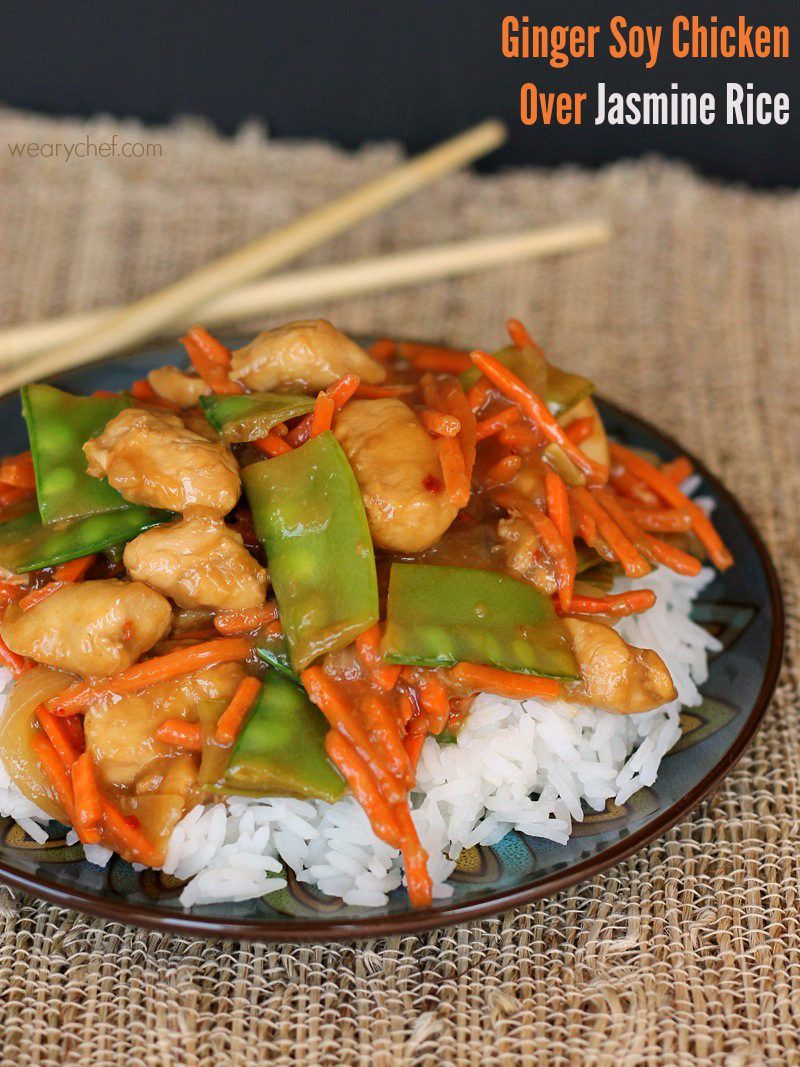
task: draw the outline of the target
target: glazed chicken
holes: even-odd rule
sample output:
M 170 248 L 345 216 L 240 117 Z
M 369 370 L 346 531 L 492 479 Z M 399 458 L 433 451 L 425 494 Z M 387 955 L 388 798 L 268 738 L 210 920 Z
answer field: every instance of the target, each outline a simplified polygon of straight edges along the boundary
M 654 651 L 628 645 L 616 630 L 604 624 L 575 618 L 566 618 L 564 623 L 572 639 L 574 653 L 581 671 L 580 681 L 564 683 L 567 698 L 618 713 L 629 714 L 648 711 L 674 700 L 677 694 L 669 672 L 660 656 Z
M 155 527 L 141 534 L 125 547 L 124 564 L 130 576 L 147 584 L 173 600 L 178 607 L 224 610 L 254 608 L 264 604 L 267 584 L 266 572 L 245 547 L 241 535 L 216 518 L 204 516 L 190 516 L 179 521 Z
M 88 473 L 98 478 L 105 477 L 129 502 L 183 513 L 190 509 L 201 509 L 207 513 L 221 516 L 227 514 L 237 502 L 241 489 L 238 464 L 230 450 L 220 442 L 211 442 L 187 429 L 177 416 L 129 407 L 109 422 L 100 435 L 86 442 L 83 447 L 88 463 Z
M 0 624 L 0 636 L 12 651 L 48 666 L 85 676 L 113 674 L 133 664 L 164 637 L 170 628 L 172 612 L 169 602 L 153 588 L 140 582 L 124 582 L 114 578 L 64 585 L 39 603 L 23 611 L 15 604 L 10 604 Z
M 211 388 L 200 377 L 186 373 L 173 366 L 166 366 L 150 371 L 147 377 L 150 385 L 158 396 L 175 404 L 180 408 L 191 408 L 197 406 L 200 397 L 211 395 Z
M 534 530 L 521 518 L 513 517 L 501 520 L 498 524 L 498 536 L 505 549 L 505 559 L 508 569 L 550 596 L 556 593 L 557 587 L 555 576 L 542 557 L 540 539 Z
M 358 375 L 363 383 L 380 383 L 385 377 L 385 369 L 374 360 L 355 342 L 325 320 L 308 320 L 295 322 L 261 333 L 245 347 L 233 352 L 231 377 L 255 390 L 271 390 L 288 386 L 302 387 L 315 390 L 324 388 L 343 376 L 351 374 Z
M 351 400 L 337 419 L 334 432 L 350 462 L 360 489 L 374 543 L 379 547 L 397 552 L 420 552 L 432 545 L 453 522 L 458 511 L 444 493 L 441 465 L 432 440 L 412 410 L 399 399 Z

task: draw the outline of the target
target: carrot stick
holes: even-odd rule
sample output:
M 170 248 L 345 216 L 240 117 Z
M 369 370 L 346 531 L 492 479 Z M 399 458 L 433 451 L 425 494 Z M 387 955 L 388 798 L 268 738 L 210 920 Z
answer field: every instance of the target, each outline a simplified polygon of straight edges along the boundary
M 660 469 L 662 474 L 677 484 L 679 484 L 692 475 L 694 471 L 693 465 L 686 456 L 681 456 L 676 459 L 663 464 Z
M 46 735 L 40 731 L 36 731 L 32 738 L 31 744 L 49 780 L 68 819 L 74 824 L 74 798 L 71 780 L 70 776 L 60 759 L 54 747 Z
M 202 327 L 194 325 L 181 340 L 196 372 L 216 394 L 239 394 L 244 391 L 242 386 L 230 379 L 231 359 L 230 351 Z
M 135 820 L 129 820 L 107 799 L 103 797 L 103 824 L 105 832 L 111 838 L 117 852 L 125 857 L 148 866 L 157 866 L 161 859 L 158 849 L 142 832 Z
M 611 491 L 603 489 L 596 492 L 607 512 L 614 518 L 625 535 L 631 539 L 646 558 L 652 562 L 661 563 L 678 573 L 693 576 L 700 572 L 701 564 L 699 560 L 685 552 L 644 532 L 622 505 L 618 498 Z
M 512 406 L 506 408 L 495 414 L 477 422 L 476 429 L 477 440 L 481 441 L 500 432 L 519 420 L 521 416 L 519 408 Z
M 414 908 L 430 907 L 432 900 L 432 883 L 427 867 L 428 856 L 421 844 L 409 810 L 408 801 L 404 801 L 393 809 L 401 834 L 401 850 L 403 855 L 409 899 Z
M 492 488 L 506 485 L 512 481 L 521 468 L 522 464 L 522 456 L 515 454 L 509 454 L 499 461 L 488 470 L 483 478 L 483 488 Z
M 311 439 L 326 431 L 331 429 L 335 408 L 334 400 L 324 392 L 320 392 L 317 397 L 307 438 Z
M 555 679 L 529 675 L 524 675 L 479 664 L 467 663 L 459 663 L 449 671 L 452 680 L 475 691 L 483 691 L 518 699 L 536 698 L 541 699 L 556 699 L 559 694 L 559 682 Z
M 327 753 L 350 787 L 356 799 L 365 812 L 376 835 L 392 847 L 400 848 L 400 834 L 396 818 L 387 802 L 380 793 L 377 784 L 366 763 L 358 754 L 352 744 L 337 730 L 332 730 L 326 735 L 325 745 Z
M 670 508 L 654 509 L 645 508 L 621 499 L 620 502 L 628 514 L 641 530 L 652 532 L 678 533 L 688 531 L 691 527 L 691 517 L 685 509 Z
M 414 773 L 400 734 L 398 724 L 386 702 L 376 696 L 366 698 L 363 703 L 364 718 L 367 729 L 385 755 L 388 767 L 394 775 L 410 787 L 414 781 Z
M 0 636 L 0 661 L 1 659 L 16 678 L 30 668 L 31 664 L 26 658 L 12 651 L 6 644 L 4 640 Z
M 57 715 L 69 715 L 88 706 L 99 697 L 108 693 L 123 694 L 136 691 L 166 681 L 221 663 L 247 659 L 252 649 L 252 641 L 241 637 L 226 637 L 179 649 L 134 665 L 116 674 L 93 683 L 79 681 L 46 703 L 47 709 Z
M 202 750 L 203 746 L 202 730 L 199 723 L 190 723 L 180 719 L 167 719 L 155 730 L 155 737 L 161 742 L 198 752 Z
M 216 725 L 214 737 L 217 742 L 224 745 L 230 745 L 235 741 L 255 701 L 261 687 L 261 683 L 257 678 L 249 676 L 241 681 L 230 702 L 220 717 Z
M 381 637 L 380 623 L 376 623 L 361 634 L 355 641 L 355 648 L 360 659 L 369 672 L 371 680 L 381 689 L 385 691 L 391 691 L 396 687 L 402 669 L 401 665 L 396 665 L 384 663 L 379 652 L 379 648 Z
M 473 351 L 470 358 L 507 398 L 518 404 L 524 415 L 540 428 L 548 439 L 559 445 L 578 468 L 595 484 L 604 484 L 608 479 L 608 470 L 585 455 L 569 438 L 563 428 L 552 415 L 543 400 L 531 390 L 514 374 L 494 357 L 485 352 Z
M 63 582 L 74 583 L 82 580 L 95 561 L 96 556 L 92 554 L 86 556 L 77 558 L 64 563 L 56 567 L 53 573 L 53 580 Z
M 573 500 L 595 520 L 599 532 L 621 564 L 626 574 L 631 577 L 640 577 L 650 572 L 650 568 L 646 560 L 623 532 L 618 523 L 587 489 L 579 486 L 571 490 Z
M 19 455 L 4 458 L 0 464 L 0 482 L 26 490 L 32 490 L 36 486 L 34 469 L 30 450 Z
M 75 803 L 75 813 L 76 821 L 82 829 L 92 829 L 98 827 L 102 821 L 103 811 L 103 798 L 98 786 L 93 763 L 88 753 L 84 752 L 77 759 L 72 766 L 72 781 Z
M 428 735 L 426 731 L 419 733 L 409 733 L 404 740 L 404 746 L 413 769 L 416 769 L 423 748 Z
M 326 389 L 324 395 L 330 398 L 334 405 L 333 414 L 338 413 L 356 392 L 360 383 L 360 378 L 356 375 L 347 375 L 338 380 Z M 287 439 L 289 444 L 296 447 L 308 440 L 314 417 L 314 412 L 300 419 L 289 433 Z
M 527 347 L 539 348 L 539 346 L 535 343 L 527 330 L 520 320 L 513 318 L 506 321 L 506 328 L 513 345 L 519 349 Z
M 440 460 L 445 488 L 449 499 L 453 506 L 460 509 L 466 506 L 470 497 L 470 483 L 465 466 L 463 454 L 455 439 L 447 437 L 438 437 L 435 443 Z
M 712 561 L 719 570 L 726 570 L 733 564 L 733 558 L 704 512 L 676 486 L 674 482 L 641 457 L 629 449 L 617 444 L 612 443 L 610 447 L 613 459 L 621 464 L 634 475 L 644 481 L 654 493 L 672 507 L 683 508 L 689 512 L 692 523 L 692 528 L 708 552 Z
M 394 357 L 397 352 L 397 344 L 393 339 L 383 338 L 374 342 L 370 347 L 369 352 L 372 357 L 380 362 L 384 362 Z
M 432 670 L 420 674 L 417 685 L 421 709 L 425 712 L 428 720 L 428 731 L 435 735 L 441 732 L 446 724 L 450 712 L 449 693 L 437 675 Z
M 618 494 L 641 504 L 646 507 L 658 507 L 660 502 L 658 498 L 641 479 L 636 478 L 629 472 L 621 468 L 612 467 L 610 478 L 610 484 Z
M 292 445 L 284 439 L 276 434 L 273 430 L 263 438 L 251 442 L 255 448 L 270 457 L 278 456 L 292 451 Z
M 412 394 L 416 391 L 416 386 L 399 384 L 395 385 L 374 385 L 361 382 L 356 390 L 355 396 L 359 398 L 373 399 L 392 398 L 406 396 Z
M 255 631 L 272 622 L 278 617 L 278 609 L 276 603 L 268 603 L 260 607 L 218 612 L 214 619 L 214 626 L 222 634 L 227 636 L 247 633 Z
M 430 371 L 457 375 L 470 369 L 471 363 L 467 352 L 450 349 L 440 346 L 400 342 L 397 346 L 397 354 L 408 361 L 419 371 Z
M 466 395 L 467 401 L 473 413 L 477 413 L 485 404 L 488 400 L 493 388 L 492 384 L 483 374 L 478 380 L 468 391 Z
M 577 569 L 577 559 L 575 551 L 568 491 L 562 478 L 553 471 L 546 471 L 545 486 L 548 515 L 558 531 L 567 550 L 563 561 L 555 561 L 558 580 L 558 596 L 561 609 L 565 612 L 569 611 L 573 595 L 575 578 Z
M 36 710 L 36 716 L 42 728 L 53 746 L 65 768 L 69 770 L 80 755 L 79 751 L 73 741 L 73 735 L 69 727 L 65 725 L 66 720 L 52 715 L 42 703 Z
M 59 717 L 59 722 L 63 723 L 65 729 L 68 737 L 73 747 L 79 752 L 84 752 L 86 745 L 82 716 L 76 715 L 69 717 Z
M 567 435 L 575 446 L 580 444 L 591 436 L 594 431 L 594 419 L 590 417 L 576 419 L 565 428 Z
M 516 512 L 536 531 L 545 550 L 553 561 L 567 558 L 567 546 L 554 522 L 531 500 L 512 490 L 506 490 L 495 494 L 494 499 L 503 507 L 510 512 Z
M 22 611 L 26 611 L 32 608 L 46 599 L 52 594 L 69 583 L 57 581 L 51 581 L 37 589 L 32 590 L 19 600 L 19 606 Z
M 528 425 L 512 425 L 500 431 L 498 439 L 501 445 L 520 454 L 526 454 L 532 451 L 538 452 L 542 447 L 544 443 L 541 435 L 537 429 Z
M 420 420 L 428 431 L 433 434 L 446 437 L 456 437 L 461 429 L 461 424 L 458 418 L 432 409 L 424 409 L 419 412 Z
M 571 613 L 581 615 L 602 614 L 620 616 L 625 616 L 649 610 L 656 603 L 656 595 L 652 590 L 642 589 L 620 594 L 612 594 L 599 598 L 580 596 L 573 596 L 571 607 Z

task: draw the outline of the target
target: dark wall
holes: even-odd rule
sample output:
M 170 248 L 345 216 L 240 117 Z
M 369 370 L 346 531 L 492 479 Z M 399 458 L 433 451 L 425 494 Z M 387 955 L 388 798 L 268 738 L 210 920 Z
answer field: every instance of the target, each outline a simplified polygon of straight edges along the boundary
M 665 55 L 654 70 L 645 72 L 643 62 L 600 57 L 553 70 L 546 63 L 504 60 L 499 51 L 501 16 L 528 13 L 538 23 L 601 23 L 620 13 L 637 22 L 666 22 L 675 14 L 717 14 L 730 20 L 740 13 L 757 22 L 790 24 L 794 48 L 800 23 L 799 0 L 747 0 L 736 5 L 689 0 L 685 3 L 599 0 L 530 0 L 526 5 L 497 0 L 368 0 L 168 2 L 161 0 L 114 2 L 4 0 L 0 9 L 0 101 L 51 113 L 88 115 L 100 110 L 160 123 L 180 113 L 201 113 L 231 132 L 248 116 L 261 116 L 277 136 L 322 136 L 351 147 L 373 138 L 399 138 L 416 149 L 490 114 L 504 115 L 512 131 L 511 142 L 495 162 L 556 164 L 569 159 L 592 165 L 611 159 L 654 151 L 686 158 L 708 173 L 764 185 L 800 184 L 797 111 L 800 107 L 798 60 L 755 60 L 679 61 Z M 676 79 L 684 89 L 715 91 L 722 102 L 725 81 L 753 81 L 759 90 L 790 93 L 793 114 L 789 126 L 635 127 L 581 126 L 523 127 L 518 118 L 518 86 L 528 79 L 547 89 L 584 90 L 603 80 L 621 91 L 665 89 Z

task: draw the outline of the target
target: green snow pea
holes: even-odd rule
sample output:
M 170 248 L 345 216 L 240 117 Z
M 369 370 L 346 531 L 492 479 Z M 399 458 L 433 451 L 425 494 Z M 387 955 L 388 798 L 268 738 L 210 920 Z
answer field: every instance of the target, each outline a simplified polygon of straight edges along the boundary
M 57 565 L 64 562 L 128 542 L 146 529 L 172 518 L 172 514 L 143 507 L 129 505 L 125 509 L 47 525 L 42 523 L 37 512 L 33 511 L 0 524 L 0 567 L 16 573 L 23 573 Z
M 324 744 L 329 727 L 322 713 L 309 700 L 304 690 L 275 672 L 269 672 L 247 720 L 238 737 L 218 791 L 226 794 L 260 796 L 269 795 L 289 795 L 304 798 L 318 798 L 332 803 L 343 795 L 345 784 L 339 773 L 328 759 Z
M 298 394 L 265 392 L 246 395 L 214 395 L 200 398 L 200 403 L 208 422 L 227 443 L 248 442 L 265 437 L 274 426 L 295 417 L 307 414 L 314 409 L 314 398 Z
M 514 346 L 508 346 L 494 353 L 495 358 L 514 373 L 531 389 L 543 397 L 554 415 L 559 416 L 576 405 L 579 401 L 595 391 L 594 383 L 583 376 L 564 371 L 547 361 L 539 349 L 531 347 L 518 349 Z M 476 383 L 481 373 L 476 366 L 460 374 L 460 381 L 465 391 Z
M 260 635 L 256 649 L 257 655 L 272 668 L 276 671 L 297 684 L 301 684 L 300 679 L 294 672 L 289 661 L 289 655 L 286 641 L 282 633 Z
M 322 654 L 345 647 L 378 619 L 377 578 L 373 548 L 360 493 L 348 460 L 332 433 L 325 432 L 289 453 L 248 466 L 241 475 L 257 533 L 265 549 L 293 671 L 298 672 Z
M 21 391 L 23 412 L 28 428 L 36 480 L 38 507 L 43 522 L 50 523 L 123 509 L 129 506 L 127 501 L 104 480 L 86 474 L 87 462 L 82 449 L 84 443 L 101 432 L 109 420 L 132 403 L 128 397 L 99 398 L 74 396 L 48 385 L 36 384 L 24 386 Z
M 457 567 L 395 563 L 391 569 L 387 610 L 387 625 L 380 653 L 388 662 L 430 667 L 451 666 L 459 662 L 481 663 L 509 671 L 563 678 L 577 677 L 579 673 L 568 635 L 549 598 L 527 583 L 497 572 Z

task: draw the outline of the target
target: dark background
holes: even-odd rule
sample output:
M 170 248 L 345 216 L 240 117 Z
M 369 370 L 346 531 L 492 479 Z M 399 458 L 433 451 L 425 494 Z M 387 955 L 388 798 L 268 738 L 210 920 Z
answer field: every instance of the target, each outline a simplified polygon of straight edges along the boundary
M 800 79 L 795 55 L 786 60 L 677 60 L 662 51 L 658 66 L 647 72 L 643 60 L 613 60 L 605 54 L 611 35 L 601 30 L 602 49 L 596 60 L 577 60 L 557 71 L 544 62 L 503 59 L 500 50 L 500 21 L 506 14 L 529 14 L 536 23 L 606 23 L 617 13 L 637 22 L 669 23 L 674 14 L 720 15 L 720 21 L 733 21 L 741 13 L 754 22 L 789 24 L 793 50 L 800 25 L 800 2 L 793 0 L 713 4 L 698 0 L 629 3 L 624 0 L 530 0 L 526 5 L 497 0 L 294 0 L 219 2 L 4 0 L 0 6 L 0 102 L 54 114 L 89 115 L 99 111 L 136 116 L 156 124 L 186 112 L 208 116 L 220 129 L 233 133 L 246 117 L 261 117 L 275 136 L 324 137 L 351 148 L 369 139 L 395 138 L 416 150 L 490 114 L 505 116 L 511 131 L 511 143 L 486 166 L 510 163 L 558 164 L 570 160 L 589 165 L 654 151 L 688 160 L 706 173 L 766 186 L 800 184 L 800 153 L 797 112 L 800 108 Z M 589 90 L 590 116 L 599 79 L 618 91 L 667 90 L 676 79 L 683 89 L 715 92 L 722 116 L 726 81 L 754 82 L 756 90 L 789 92 L 792 117 L 788 126 L 728 127 L 722 120 L 710 127 L 596 127 L 589 116 L 582 127 L 524 127 L 518 119 L 519 84 L 527 80 L 549 90 Z

